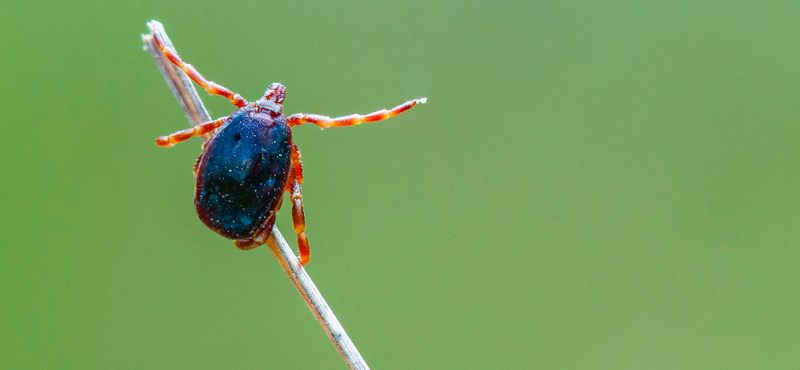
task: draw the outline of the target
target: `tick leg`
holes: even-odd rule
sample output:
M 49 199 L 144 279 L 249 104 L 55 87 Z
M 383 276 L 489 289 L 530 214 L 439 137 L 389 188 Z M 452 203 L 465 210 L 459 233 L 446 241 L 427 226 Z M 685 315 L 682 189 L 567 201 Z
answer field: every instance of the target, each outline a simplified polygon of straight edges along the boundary
M 236 247 L 242 250 L 249 250 L 257 247 L 265 243 L 271 231 L 274 226 L 275 220 L 275 214 L 273 213 L 268 219 L 265 223 L 263 228 L 259 231 L 256 234 L 253 238 L 241 239 L 235 240 L 234 243 Z
M 299 184 L 303 184 L 303 169 L 302 164 L 300 160 L 301 154 L 299 150 L 293 141 L 291 144 L 291 149 L 292 163 L 294 171 L 293 175 Z M 289 188 L 287 191 L 291 191 Z
M 187 140 L 192 137 L 197 136 L 201 136 L 218 128 L 231 119 L 229 115 L 214 121 L 207 122 L 194 126 L 191 128 L 176 132 L 167 136 L 161 136 L 156 139 L 156 145 L 163 147 L 171 147 L 175 144 Z
M 212 81 L 207 80 L 190 64 L 183 62 L 175 50 L 170 47 L 166 46 L 158 33 L 154 33 L 153 35 L 158 46 L 166 57 L 174 64 L 183 70 L 192 80 L 205 89 L 209 93 L 222 96 L 230 100 L 232 104 L 240 108 L 246 105 L 247 101 L 240 95 L 234 93 L 230 90 Z
M 298 247 L 300 254 L 300 264 L 304 265 L 308 263 L 310 259 L 310 251 L 305 229 L 305 220 L 302 202 L 302 191 L 300 185 L 296 179 L 292 179 L 292 189 L 291 193 L 293 226 L 298 238 Z
M 240 239 L 234 240 L 234 245 L 241 250 L 248 250 L 253 249 L 261 245 L 253 240 L 252 238 L 247 238 L 249 239 Z
M 301 125 L 305 123 L 312 123 L 322 128 L 335 127 L 340 127 L 356 125 L 367 122 L 374 122 L 384 120 L 397 115 L 412 108 L 417 104 L 422 104 L 426 103 L 427 98 L 421 98 L 406 102 L 390 110 L 383 109 L 366 115 L 362 115 L 356 114 L 334 118 L 315 114 L 307 114 L 299 113 L 291 115 L 287 120 L 290 126 L 294 126 Z

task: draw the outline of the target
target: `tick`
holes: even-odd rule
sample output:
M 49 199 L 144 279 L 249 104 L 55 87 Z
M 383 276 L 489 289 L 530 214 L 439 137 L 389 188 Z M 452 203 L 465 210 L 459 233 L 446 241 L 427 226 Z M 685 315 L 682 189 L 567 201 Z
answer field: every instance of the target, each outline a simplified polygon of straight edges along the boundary
M 291 136 L 291 128 L 306 123 L 315 124 L 321 128 L 349 126 L 385 120 L 426 102 L 426 98 L 410 100 L 390 110 L 383 109 L 366 115 L 356 114 L 334 118 L 322 115 L 297 113 L 287 117 L 283 113 L 283 103 L 286 93 L 285 87 L 279 83 L 270 84 L 263 97 L 254 102 L 248 102 L 240 95 L 214 82 L 206 80 L 193 66 L 182 61 L 174 49 L 167 47 L 156 32 L 155 41 L 165 56 L 208 92 L 229 99 L 238 109 L 228 116 L 157 138 L 156 145 L 163 147 L 169 147 L 195 136 L 210 134 L 211 138 L 203 144 L 203 151 L 193 168 L 196 181 L 194 201 L 199 218 L 209 228 L 224 237 L 234 240 L 234 245 L 243 250 L 249 250 L 265 243 L 274 225 L 276 213 L 281 207 L 284 191 L 291 193 L 293 227 L 297 235 L 301 264 L 307 264 L 310 258 L 302 200 L 303 169 L 300 159 L 301 155 Z

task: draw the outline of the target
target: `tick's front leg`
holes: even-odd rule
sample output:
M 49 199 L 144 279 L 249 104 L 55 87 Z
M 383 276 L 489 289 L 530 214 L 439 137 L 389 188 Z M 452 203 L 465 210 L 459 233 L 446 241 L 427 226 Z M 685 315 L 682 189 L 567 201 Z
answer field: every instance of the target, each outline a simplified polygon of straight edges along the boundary
M 190 64 L 184 62 L 173 48 L 165 45 L 159 33 L 154 32 L 153 35 L 157 45 L 165 56 L 174 64 L 181 69 L 196 83 L 204 88 L 209 93 L 222 96 L 230 100 L 232 104 L 240 108 L 247 105 L 247 101 L 240 95 L 235 93 L 228 89 L 212 81 L 207 80 Z
M 362 115 L 356 114 L 334 118 L 315 114 L 307 114 L 299 113 L 291 115 L 287 120 L 290 126 L 294 126 L 301 125 L 305 123 L 312 123 L 322 128 L 335 127 L 340 127 L 356 125 L 361 123 L 381 121 L 397 115 L 412 108 L 417 104 L 425 104 L 428 98 L 421 98 L 406 102 L 390 110 L 383 109 L 366 115 Z

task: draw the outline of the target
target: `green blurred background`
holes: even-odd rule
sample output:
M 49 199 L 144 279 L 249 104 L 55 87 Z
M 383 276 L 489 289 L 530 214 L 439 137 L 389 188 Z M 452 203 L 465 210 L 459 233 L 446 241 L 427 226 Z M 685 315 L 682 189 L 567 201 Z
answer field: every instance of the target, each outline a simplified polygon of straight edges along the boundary
M 800 155 L 800 2 L 723 1 L 502 2 L 354 1 L 345 3 L 216 1 L 35 2 L 5 2 L 0 25 L 0 368 L 218 368 L 341 369 L 346 367 L 267 248 L 244 252 L 203 226 L 194 212 L 192 166 L 201 149 L 197 139 L 168 150 L 154 146 L 154 138 L 187 127 L 188 122 L 140 40 L 150 18 L 162 21 L 181 55 L 208 77 L 253 100 L 273 81 L 287 85 L 286 111 L 338 115 L 369 112 L 426 95 L 430 102 L 387 122 L 321 131 L 310 125 L 293 130 L 305 163 L 304 195 L 312 257 L 307 269 L 373 369 L 782 369 L 800 367 L 800 195 L 798 159 Z M 234 110 L 224 98 L 202 96 L 215 118 Z M 279 215 L 278 226 L 289 237 L 292 232 L 288 207 Z

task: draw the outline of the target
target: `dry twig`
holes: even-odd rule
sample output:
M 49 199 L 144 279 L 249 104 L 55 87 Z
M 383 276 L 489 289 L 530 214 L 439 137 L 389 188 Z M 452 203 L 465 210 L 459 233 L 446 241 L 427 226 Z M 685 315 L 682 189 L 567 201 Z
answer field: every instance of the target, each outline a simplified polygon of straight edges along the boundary
M 276 227 L 273 227 L 272 232 L 267 242 L 283 268 L 324 330 L 347 364 L 350 369 L 369 370 L 368 366 L 303 267 L 299 262 L 296 256 Z M 172 64 L 161 52 L 154 40 L 153 34 L 158 33 L 164 41 L 167 46 L 174 48 L 161 23 L 153 20 L 147 24 L 151 33 L 142 36 L 145 48 L 151 54 L 174 94 L 186 113 L 191 127 L 211 120 L 191 80 L 183 71 Z M 207 140 L 207 135 L 202 139 Z

